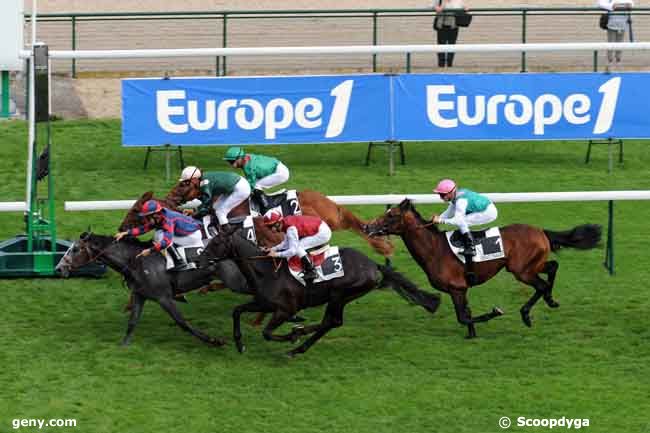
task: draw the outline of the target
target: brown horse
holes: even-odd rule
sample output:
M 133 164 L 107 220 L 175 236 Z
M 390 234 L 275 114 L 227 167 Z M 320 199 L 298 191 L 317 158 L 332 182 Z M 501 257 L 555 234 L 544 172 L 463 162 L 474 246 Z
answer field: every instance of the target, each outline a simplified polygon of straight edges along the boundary
M 500 228 L 506 257 L 485 262 L 474 263 L 477 284 L 481 284 L 492 278 L 504 267 L 520 281 L 534 288 L 536 293 L 519 309 L 525 326 L 531 327 L 530 310 L 541 297 L 551 309 L 560 306 L 553 298 L 552 293 L 555 277 L 559 266 L 556 260 L 547 261 L 549 253 L 563 247 L 590 249 L 596 247 L 601 238 L 601 227 L 597 225 L 582 225 L 563 232 L 555 232 L 521 224 L 514 224 Z M 449 247 L 445 234 L 420 216 L 409 199 L 401 202 L 399 206 L 391 208 L 383 215 L 366 226 L 366 232 L 370 235 L 397 234 L 401 236 L 411 255 L 424 271 L 433 287 L 449 294 L 453 301 L 458 322 L 468 327 L 468 339 L 476 336 L 475 323 L 487 321 L 504 313 L 497 306 L 490 312 L 473 318 L 468 305 L 467 292 L 470 286 L 466 280 L 464 266 L 456 257 Z M 539 274 L 547 274 L 547 280 L 542 279 Z
M 363 231 L 366 223 L 344 207 L 338 205 L 320 192 L 309 190 L 297 191 L 298 200 L 303 214 L 320 217 L 333 230 L 351 230 L 364 238 L 375 251 L 385 257 L 391 256 L 395 248 L 388 239 L 381 237 L 370 237 Z M 172 198 L 182 197 L 181 202 L 185 202 L 198 198 L 200 194 L 200 189 L 185 182 L 179 182 L 166 198 Z M 250 211 L 249 201 L 247 200 L 229 212 L 229 217 L 248 215 Z M 130 212 L 129 222 L 136 221 L 137 213 L 133 208 Z M 255 227 L 257 232 L 260 223 L 256 223 Z

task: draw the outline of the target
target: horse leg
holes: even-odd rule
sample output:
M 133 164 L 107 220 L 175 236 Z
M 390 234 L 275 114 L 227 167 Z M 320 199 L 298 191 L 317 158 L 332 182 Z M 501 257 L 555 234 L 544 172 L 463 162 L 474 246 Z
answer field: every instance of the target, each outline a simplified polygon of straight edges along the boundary
M 504 314 L 503 310 L 502 310 L 498 307 L 494 307 L 492 311 L 475 317 L 472 317 L 472 322 L 475 323 L 485 322 L 490 320 L 496 317 L 498 317 Z
M 143 308 L 146 298 L 140 294 L 133 292 L 131 298 L 133 301 L 130 316 L 127 327 L 127 332 L 121 343 L 122 346 L 127 346 L 130 342 L 133 332 L 140 319 Z
M 277 341 L 281 342 L 288 341 L 292 341 L 294 337 L 293 337 L 292 333 L 284 335 L 274 335 L 273 331 L 288 320 L 292 315 L 292 314 L 282 310 L 275 310 L 271 318 L 264 329 L 262 333 L 265 340 L 270 341 Z
M 328 304 L 324 317 L 320 325 L 316 325 L 310 328 L 314 331 L 313 335 L 302 344 L 287 353 L 288 357 L 294 357 L 299 354 L 304 353 L 317 341 L 333 328 L 342 326 L 343 322 L 343 313 L 345 302 L 341 301 L 331 301 Z
M 450 291 L 455 310 L 458 322 L 462 324 L 467 326 L 468 330 L 468 334 L 466 338 L 470 339 L 477 337 L 476 333 L 474 323 L 471 316 L 471 311 L 468 305 L 465 291 Z
M 221 346 L 225 344 L 225 340 L 210 337 L 199 330 L 192 327 L 188 323 L 177 308 L 174 300 L 170 297 L 166 297 L 159 299 L 159 303 L 164 310 L 173 318 L 177 325 L 187 332 L 198 338 L 205 343 L 216 346 Z
M 530 285 L 535 289 L 535 293 L 531 297 L 520 309 L 522 320 L 526 326 L 531 327 L 532 323 L 530 317 L 530 311 L 537 301 L 544 295 L 548 292 L 548 283 L 543 280 L 536 274 L 531 281 L 521 280 Z
M 257 302 L 253 301 L 248 303 L 237 306 L 233 309 L 232 317 L 233 319 L 233 336 L 237 349 L 239 353 L 243 353 L 245 351 L 245 347 L 242 342 L 241 339 L 242 336 L 240 327 L 241 323 L 241 314 L 244 312 L 257 312 L 262 311 L 261 306 Z
M 559 307 L 559 303 L 554 300 L 552 296 L 552 292 L 557 271 L 559 267 L 559 264 L 556 260 L 546 262 L 542 271 L 542 272 L 547 274 L 548 286 L 548 290 L 544 293 L 543 298 L 547 305 L 551 308 L 555 308 Z

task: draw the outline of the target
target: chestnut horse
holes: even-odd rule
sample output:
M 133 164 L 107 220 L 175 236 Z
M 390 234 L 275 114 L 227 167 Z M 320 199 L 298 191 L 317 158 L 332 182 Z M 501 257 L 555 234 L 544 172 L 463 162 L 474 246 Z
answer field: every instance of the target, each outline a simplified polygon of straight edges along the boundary
M 601 235 L 601 226 L 585 224 L 566 231 L 556 232 L 522 224 L 514 224 L 500 228 L 506 257 L 498 259 L 474 264 L 477 284 L 481 284 L 492 278 L 504 267 L 518 280 L 534 288 L 536 293 L 519 309 L 525 326 L 531 327 L 530 310 L 541 297 L 550 308 L 556 308 L 560 305 L 553 299 L 552 292 L 556 275 L 559 265 L 555 260 L 548 261 L 549 253 L 563 247 L 582 249 L 592 249 L 599 243 Z M 490 312 L 473 318 L 468 305 L 467 292 L 470 286 L 466 280 L 464 266 L 451 251 L 444 232 L 439 231 L 437 227 L 421 217 L 410 200 L 406 199 L 366 226 L 366 232 L 370 235 L 397 234 L 401 236 L 411 255 L 424 271 L 433 287 L 449 294 L 454 304 L 457 320 L 468 327 L 468 339 L 476 336 L 475 323 L 487 321 L 504 313 L 497 306 Z M 547 274 L 547 280 L 541 278 L 539 274 Z

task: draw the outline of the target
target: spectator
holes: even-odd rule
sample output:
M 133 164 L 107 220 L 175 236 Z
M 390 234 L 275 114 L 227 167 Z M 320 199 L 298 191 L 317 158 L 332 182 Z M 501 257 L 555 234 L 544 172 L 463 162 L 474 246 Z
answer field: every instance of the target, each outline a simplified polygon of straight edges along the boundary
M 623 42 L 625 33 L 629 26 L 629 13 L 621 13 L 621 12 L 628 11 L 633 7 L 633 0 L 599 0 L 598 6 L 611 12 L 618 12 L 620 13 L 612 13 L 608 14 L 607 31 L 607 38 L 608 42 Z M 620 63 L 622 50 L 607 50 L 608 63 L 606 69 L 607 73 L 611 70 L 614 62 Z
M 446 44 L 455 44 L 457 40 L 459 30 L 456 21 L 456 13 L 451 11 L 445 12 L 445 10 L 468 10 L 463 0 L 434 0 L 434 7 L 436 14 L 434 21 L 434 29 L 437 33 L 437 44 L 441 45 Z M 438 54 L 438 67 L 452 67 L 455 53 L 451 52 L 448 53 L 442 52 Z

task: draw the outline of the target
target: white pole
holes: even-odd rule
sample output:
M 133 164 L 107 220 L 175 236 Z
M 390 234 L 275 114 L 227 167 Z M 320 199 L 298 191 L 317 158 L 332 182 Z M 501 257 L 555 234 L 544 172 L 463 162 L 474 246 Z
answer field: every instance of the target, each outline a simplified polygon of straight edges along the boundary
M 35 138 L 35 65 L 34 50 L 36 39 L 37 2 L 37 0 L 33 0 L 32 5 L 31 22 L 32 38 L 29 74 L 29 135 L 27 168 L 26 201 L 28 211 L 30 208 L 30 200 L 32 193 L 32 173 L 33 151 L 33 145 Z

